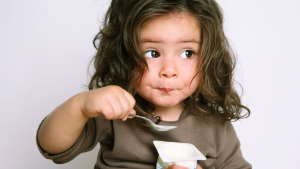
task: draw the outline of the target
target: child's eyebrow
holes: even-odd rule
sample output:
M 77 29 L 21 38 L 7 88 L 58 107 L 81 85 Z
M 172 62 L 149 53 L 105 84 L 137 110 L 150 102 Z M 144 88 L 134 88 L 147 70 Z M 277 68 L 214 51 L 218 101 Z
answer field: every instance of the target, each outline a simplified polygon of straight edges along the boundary
M 200 42 L 194 39 L 192 39 L 188 40 L 180 41 L 180 43 L 198 43 Z
M 141 43 L 162 43 L 160 41 L 156 40 L 154 40 L 144 39 L 139 42 Z
M 158 40 L 157 40 L 144 39 L 139 42 L 141 43 L 164 43 L 162 42 Z M 194 39 L 189 39 L 185 40 L 179 41 L 179 43 L 198 43 L 200 42 Z

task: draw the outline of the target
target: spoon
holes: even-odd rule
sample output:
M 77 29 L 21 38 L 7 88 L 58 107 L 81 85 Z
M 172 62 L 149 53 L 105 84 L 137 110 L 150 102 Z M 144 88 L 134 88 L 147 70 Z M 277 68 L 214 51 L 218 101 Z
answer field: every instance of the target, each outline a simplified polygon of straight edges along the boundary
M 154 123 L 149 119 L 145 117 L 136 115 L 129 114 L 129 116 L 131 116 L 143 119 L 147 121 L 150 125 L 150 127 L 157 131 L 167 131 L 173 129 L 178 127 L 176 126 L 168 126 L 158 125 Z

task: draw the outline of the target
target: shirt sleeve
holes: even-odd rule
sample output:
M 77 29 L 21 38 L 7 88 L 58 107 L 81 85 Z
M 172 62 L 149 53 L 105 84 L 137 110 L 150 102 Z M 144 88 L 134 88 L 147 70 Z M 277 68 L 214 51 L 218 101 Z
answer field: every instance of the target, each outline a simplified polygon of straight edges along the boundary
M 95 147 L 101 138 L 101 136 L 105 135 L 105 133 L 110 134 L 111 132 L 110 125 L 110 121 L 106 120 L 103 118 L 90 118 L 84 127 L 81 134 L 75 144 L 68 150 L 62 153 L 53 155 L 54 154 L 50 154 L 43 150 L 38 141 L 38 135 L 40 128 L 44 121 L 47 117 L 41 122 L 41 123 L 38 128 L 36 136 L 36 142 L 39 150 L 42 155 L 47 159 L 51 159 L 54 163 L 58 164 L 62 164 L 70 161 L 80 154 L 91 150 Z M 98 131 L 102 128 L 104 130 L 100 131 Z M 101 125 L 100 129 L 99 125 Z
M 218 164 L 217 162 L 215 168 L 230 169 L 252 169 L 252 168 L 251 164 L 246 161 L 243 156 L 240 147 L 240 142 L 237 136 L 233 126 L 231 122 L 226 122 L 225 127 L 225 140 L 225 144 L 222 151 L 217 158 Z

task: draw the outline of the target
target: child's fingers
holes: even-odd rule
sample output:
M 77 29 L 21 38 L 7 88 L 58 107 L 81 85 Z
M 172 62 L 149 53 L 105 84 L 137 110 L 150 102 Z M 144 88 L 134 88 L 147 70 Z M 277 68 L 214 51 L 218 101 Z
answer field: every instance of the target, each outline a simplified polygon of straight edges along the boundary
M 131 104 L 128 98 L 126 97 L 124 92 L 123 92 L 117 97 L 117 101 L 118 102 L 114 101 L 114 104 L 116 104 L 115 113 L 116 117 L 114 118 L 118 119 L 122 119 L 124 121 L 126 120 L 128 115 L 131 110 L 132 109 Z
M 104 119 L 110 120 L 114 119 L 115 115 L 115 111 L 114 106 L 112 106 L 110 102 L 106 102 L 105 104 L 106 105 L 102 107 L 101 112 L 104 116 L 106 118 Z
M 133 108 L 136 102 L 134 98 L 131 94 L 124 90 L 124 94 L 125 96 L 128 100 L 130 104 L 130 107 Z
M 135 113 L 135 111 L 132 111 L 135 103 L 135 101 L 131 94 L 130 94 L 124 90 L 124 92 L 120 93 L 109 99 L 109 105 L 106 104 L 104 107 L 107 109 L 103 110 L 103 113 L 108 120 L 121 119 L 124 121 L 126 120 L 129 113 L 131 112 Z
M 133 108 L 130 113 L 130 114 L 135 115 L 136 115 L 136 112 Z M 130 116 L 130 118 L 133 118 L 133 116 Z
M 127 119 L 128 113 L 131 109 L 129 99 L 128 101 L 127 97 L 122 97 L 120 98 L 119 99 L 121 106 L 122 104 L 122 109 L 123 111 L 119 114 L 118 115 L 119 119 L 122 119 L 124 121 Z
M 124 104 L 121 102 L 125 102 L 123 101 L 122 101 L 118 98 L 110 100 L 105 105 L 104 107 L 103 105 L 102 113 L 105 117 L 105 119 L 110 120 L 122 119 L 123 118 L 126 116 L 127 116 L 125 112 L 127 111 L 126 106 L 124 108 Z
M 123 96 L 121 97 L 120 97 L 115 101 L 111 104 L 113 104 L 114 112 L 114 119 L 119 119 L 126 120 L 126 118 L 130 109 L 130 104 L 127 98 Z
M 133 109 L 128 113 L 131 114 L 136 115 L 136 111 Z M 135 118 L 132 116 L 128 116 L 130 115 L 126 116 L 127 117 L 123 119 L 125 120 L 121 119 L 124 121 L 128 118 Z
M 130 114 L 136 114 L 135 110 L 133 108 L 135 104 L 135 100 L 131 94 L 124 90 L 124 94 L 125 98 L 120 98 L 120 101 L 123 107 L 124 111 L 122 115 L 122 120 L 125 121 L 128 117 L 131 118 L 133 117 L 131 116 L 127 116 Z
M 134 98 L 131 94 L 126 91 L 124 91 L 124 94 L 127 99 L 129 104 L 129 108 L 126 114 L 127 117 L 129 114 L 136 114 L 135 110 L 133 109 L 136 103 L 135 99 Z
M 83 112 L 89 117 L 95 117 L 99 115 L 99 114 L 103 114 L 105 118 L 105 119 L 110 120 L 120 119 L 125 120 L 129 114 L 129 113 L 136 114 L 133 108 L 135 104 L 135 100 L 132 95 L 120 87 L 116 86 L 108 86 L 103 88 L 87 92 L 86 93 L 85 98 L 82 100 L 85 100 L 83 106 L 84 104 L 82 111 Z

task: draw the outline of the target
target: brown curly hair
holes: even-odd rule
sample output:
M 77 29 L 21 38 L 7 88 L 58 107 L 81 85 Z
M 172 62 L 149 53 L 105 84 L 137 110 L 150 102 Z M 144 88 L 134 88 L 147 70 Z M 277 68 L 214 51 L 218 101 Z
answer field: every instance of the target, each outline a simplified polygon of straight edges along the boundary
M 241 104 L 240 98 L 233 86 L 233 72 L 235 65 L 235 56 L 223 31 L 223 17 L 221 9 L 215 0 L 112 0 L 111 4 L 105 16 L 104 22 L 99 32 L 94 39 L 94 45 L 97 50 L 97 55 L 93 58 L 95 71 L 89 84 L 89 90 L 110 85 L 118 85 L 133 95 L 136 100 L 135 110 L 140 114 L 146 116 L 153 115 L 154 106 L 141 97 L 136 92 L 136 86 L 141 80 L 148 68 L 145 60 L 139 49 L 139 37 L 141 26 L 145 24 L 151 19 L 172 13 L 184 12 L 194 17 L 199 21 L 200 29 L 200 47 L 201 53 L 199 59 L 198 73 L 200 73 L 199 86 L 192 96 L 184 100 L 191 103 L 202 115 L 207 115 L 218 114 L 223 120 L 227 121 L 231 120 L 234 121 L 243 118 L 247 118 L 250 114 L 250 109 Z M 201 107 L 206 106 L 211 107 L 211 111 L 206 111 Z M 242 109 L 247 111 L 242 115 Z

